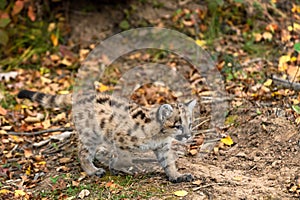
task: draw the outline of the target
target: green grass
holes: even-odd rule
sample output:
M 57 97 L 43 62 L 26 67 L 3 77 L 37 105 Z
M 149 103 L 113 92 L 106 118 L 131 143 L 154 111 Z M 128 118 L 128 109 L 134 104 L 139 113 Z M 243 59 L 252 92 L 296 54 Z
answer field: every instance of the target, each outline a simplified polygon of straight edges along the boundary
M 112 199 L 116 200 L 128 198 L 131 199 L 146 199 L 151 197 L 156 196 L 162 195 L 164 191 L 163 184 L 158 187 L 149 183 L 146 188 L 146 184 L 139 184 L 146 178 L 144 177 L 136 178 L 130 175 L 124 176 L 111 176 L 110 174 L 96 181 L 92 180 L 88 180 L 88 177 L 80 182 L 79 186 L 74 186 L 71 182 L 75 180 L 78 180 L 78 176 L 74 175 L 67 174 L 63 174 L 52 177 L 50 177 L 50 181 L 54 190 L 44 190 L 39 192 L 38 197 L 42 198 L 46 197 L 49 199 L 58 199 L 62 196 L 66 197 L 77 197 L 80 192 L 85 189 L 91 193 L 84 199 Z M 114 184 L 114 186 L 111 186 L 106 183 Z M 61 187 L 62 184 L 66 187 Z

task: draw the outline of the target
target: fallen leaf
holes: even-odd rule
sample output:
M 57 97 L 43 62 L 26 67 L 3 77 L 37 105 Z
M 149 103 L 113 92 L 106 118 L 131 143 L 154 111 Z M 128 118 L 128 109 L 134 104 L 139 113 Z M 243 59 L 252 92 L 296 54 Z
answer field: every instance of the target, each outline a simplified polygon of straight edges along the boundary
M 22 190 L 15 190 L 14 193 L 16 197 L 19 197 L 27 195 L 25 194 L 27 193 Z
M 33 154 L 31 149 L 24 149 L 24 154 L 26 158 L 30 158 Z
M 86 189 L 85 189 L 81 191 L 78 195 L 79 198 L 82 199 L 90 195 L 90 191 Z
M 290 61 L 290 56 L 288 55 L 284 55 L 280 57 L 279 60 L 278 70 L 280 71 L 284 71 L 287 70 L 288 66 L 287 68 L 287 62 Z
M 229 135 L 226 137 L 221 139 L 221 143 L 222 142 L 227 145 L 229 146 L 233 144 L 233 141 Z
M 272 35 L 270 32 L 264 32 L 262 36 L 265 40 L 271 41 L 273 36 Z
M 53 22 L 49 24 L 48 27 L 47 31 L 50 32 L 51 32 L 56 28 L 56 24 Z
M 203 47 L 206 45 L 206 41 L 204 40 L 197 40 L 195 41 L 198 46 Z
M 5 116 L 7 114 L 7 110 L 5 109 L 0 105 L 0 115 L 1 115 Z
M 297 117 L 295 121 L 298 126 L 300 123 L 300 117 Z
M 192 184 L 197 185 L 199 185 L 203 182 L 200 180 L 195 180 L 197 181 L 193 181 Z
M 272 79 L 266 79 L 268 80 L 264 82 L 264 86 L 268 87 L 271 86 L 272 82 Z
M 59 161 L 61 164 L 69 163 L 71 160 L 71 158 L 65 157 L 64 158 L 60 158 Z
M 21 11 L 24 7 L 24 1 L 20 0 L 17 0 L 14 5 L 13 8 L 12 12 L 11 13 L 12 17 L 13 16 L 21 12 Z
M 27 14 L 31 21 L 35 21 L 36 17 L 35 13 L 34 12 L 33 6 L 31 5 L 29 5 Z
M 24 139 L 22 137 L 14 135 L 9 135 L 9 139 L 10 137 L 14 142 L 19 143 L 25 142 L 24 141 Z
M 232 178 L 233 180 L 238 181 L 242 181 L 243 179 L 244 178 L 240 176 L 236 176 Z
M 175 196 L 182 197 L 186 196 L 188 193 L 187 191 L 183 190 L 177 190 L 179 191 L 175 191 L 174 194 Z
M 11 193 L 12 193 L 12 192 L 6 189 L 1 189 L 0 192 L 0 194 L 4 194 L 5 195 Z
M 58 37 L 54 34 L 52 33 L 50 37 L 51 40 L 54 47 L 56 47 L 58 44 Z
M 26 172 L 26 176 L 27 174 L 29 176 L 31 173 L 31 166 L 29 166 L 26 170 L 25 174 Z

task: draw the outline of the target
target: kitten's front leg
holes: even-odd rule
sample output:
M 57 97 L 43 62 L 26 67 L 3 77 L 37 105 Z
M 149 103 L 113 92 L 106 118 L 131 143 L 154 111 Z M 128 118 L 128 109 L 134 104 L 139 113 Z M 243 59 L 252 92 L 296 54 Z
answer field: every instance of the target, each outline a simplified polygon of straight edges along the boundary
M 168 177 L 169 181 L 173 182 L 174 183 L 185 182 L 189 182 L 193 180 L 195 180 L 194 179 L 193 175 L 189 173 L 185 174 L 182 174 L 178 172 L 175 162 L 176 161 L 176 157 L 173 151 L 171 150 L 170 145 L 171 144 L 166 143 L 166 144 L 162 146 L 164 147 L 154 150 L 154 152 L 156 156 L 158 161 L 163 168 L 165 172 Z

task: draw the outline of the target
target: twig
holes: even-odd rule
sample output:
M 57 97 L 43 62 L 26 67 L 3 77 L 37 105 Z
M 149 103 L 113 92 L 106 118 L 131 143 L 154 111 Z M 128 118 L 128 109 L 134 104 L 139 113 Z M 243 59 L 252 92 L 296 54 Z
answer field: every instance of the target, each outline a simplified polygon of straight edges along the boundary
M 193 191 L 197 191 L 197 190 L 209 187 L 217 185 L 224 185 L 228 183 L 211 183 L 213 184 L 209 184 L 197 187 L 193 188 Z
M 197 125 L 192 128 L 192 131 L 201 126 L 207 122 L 211 120 L 209 119 L 211 118 L 207 119 L 203 121 Z
M 22 136 L 20 135 L 25 136 L 33 136 L 42 134 L 47 133 L 55 132 L 62 131 L 60 132 L 67 131 L 73 131 L 73 128 L 69 127 L 64 127 L 66 128 L 61 128 L 53 129 L 45 130 L 34 132 L 8 132 L 5 134 L 11 135 Z
M 288 89 L 292 89 L 296 91 L 300 91 L 300 85 L 299 83 L 295 83 L 288 81 L 290 80 L 285 80 L 277 77 L 274 75 L 273 74 L 272 79 L 274 82 L 276 84 L 283 87 Z

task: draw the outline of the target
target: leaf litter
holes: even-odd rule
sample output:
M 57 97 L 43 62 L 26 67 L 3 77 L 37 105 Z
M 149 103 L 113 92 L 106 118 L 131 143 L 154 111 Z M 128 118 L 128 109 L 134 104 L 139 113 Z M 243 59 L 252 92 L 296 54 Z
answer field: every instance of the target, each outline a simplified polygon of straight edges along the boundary
M 221 141 L 208 156 L 202 159 L 198 158 L 199 149 L 206 139 L 202 130 L 207 130 L 210 122 L 203 119 L 203 124 L 197 128 L 199 132 L 192 145 L 184 150 L 192 156 L 179 158 L 178 164 L 181 170 L 195 172 L 197 180 L 190 184 L 169 185 L 160 174 L 145 178 L 135 179 L 140 183 L 144 183 L 148 188 L 141 188 L 152 191 L 152 187 L 163 188 L 161 193 L 156 190 L 152 192 L 160 198 L 170 195 L 187 198 L 212 196 L 216 198 L 225 199 L 229 197 L 243 198 L 250 197 L 257 198 L 264 197 L 299 198 L 299 131 L 295 125 L 299 123 L 299 92 L 283 85 L 272 78 L 274 74 L 288 83 L 299 83 L 299 66 L 300 61 L 299 52 L 299 22 L 292 23 L 285 21 L 285 16 L 280 20 L 275 16 L 269 14 L 270 10 L 283 17 L 284 7 L 278 2 L 276 7 L 262 10 L 267 18 L 256 25 L 262 28 L 252 33 L 248 24 L 242 21 L 238 22 L 230 18 L 230 4 L 225 3 L 219 18 L 233 35 L 226 33 L 212 44 L 218 57 L 217 66 L 225 78 L 226 90 L 232 97 L 231 106 L 226 120 L 229 125 L 219 132 L 227 132 L 227 137 L 217 139 Z M 9 135 L 8 132 L 34 132 L 49 129 L 59 129 L 63 127 L 70 127 L 70 110 L 54 110 L 46 111 L 33 102 L 21 101 L 15 98 L 18 91 L 24 87 L 48 93 L 66 93 L 74 83 L 74 76 L 69 68 L 85 57 L 89 51 L 87 47 L 82 48 L 78 56 L 67 47 L 59 43 L 56 36 L 52 34 L 51 39 L 53 46 L 58 46 L 60 54 L 45 56 L 40 71 L 19 69 L 15 71 L 1 73 L 0 78 L 5 81 L 0 85 L 6 89 L 1 92 L 1 99 L 11 103 L 0 105 L 0 140 L 1 162 L 0 171 L 1 187 L 0 194 L 7 198 L 29 198 L 36 197 L 30 189 L 35 188 L 41 191 L 46 189 L 57 190 L 57 198 L 94 197 L 95 190 L 89 189 L 76 190 L 75 194 L 67 194 L 68 183 L 75 188 L 92 183 L 102 184 L 109 195 L 114 195 L 132 187 L 138 191 L 142 190 L 133 183 L 125 186 L 111 180 L 91 178 L 82 173 L 76 157 L 76 137 L 66 130 L 33 135 Z M 170 18 L 173 27 L 180 29 L 191 35 L 195 35 L 195 24 L 199 24 L 199 29 L 204 32 L 210 29 L 206 21 L 210 13 L 204 8 L 190 9 L 194 2 L 189 2 L 186 8 L 176 11 L 174 16 L 155 22 L 167 26 Z M 177 95 L 165 87 L 151 84 L 140 87 L 132 96 L 133 100 L 143 105 L 149 105 L 177 100 Z M 185 74 L 193 87 L 193 91 L 199 99 L 203 98 L 209 91 L 203 84 L 202 76 L 190 70 Z M 112 83 L 122 73 L 116 68 L 101 82 L 95 83 L 100 92 L 116 89 Z M 146 52 L 130 54 L 123 64 L 130 65 L 136 60 L 143 63 L 161 56 L 160 54 L 153 56 Z M 177 60 L 173 55 L 162 58 L 158 61 L 174 67 L 188 65 Z M 205 36 L 199 33 L 196 43 L 204 48 L 209 49 Z M 292 5 L 288 15 L 299 19 L 299 5 Z M 209 116 L 210 108 L 206 105 L 200 105 L 197 111 L 202 116 Z M 234 4 L 250 16 L 254 11 L 237 1 Z M 271 47 L 281 45 L 282 51 L 273 52 Z M 263 58 L 256 58 L 261 52 L 265 54 Z M 34 15 L 29 11 L 30 18 L 34 21 Z M 128 25 L 135 23 L 128 19 Z M 247 42 L 247 37 L 255 39 Z M 130 196 L 134 191 L 125 193 Z M 275 59 L 269 59 L 274 54 Z M 252 4 L 249 0 L 244 3 Z

